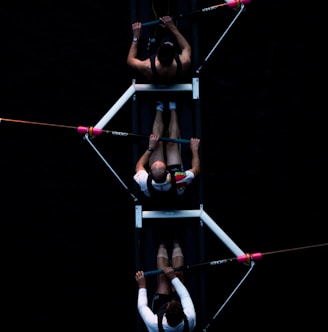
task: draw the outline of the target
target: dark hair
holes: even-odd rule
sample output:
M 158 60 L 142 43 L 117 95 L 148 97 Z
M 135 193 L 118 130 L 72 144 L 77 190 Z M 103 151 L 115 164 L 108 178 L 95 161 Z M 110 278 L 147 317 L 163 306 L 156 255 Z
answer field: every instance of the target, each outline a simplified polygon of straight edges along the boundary
M 184 318 L 184 314 L 182 306 L 180 301 L 176 300 L 173 300 L 169 302 L 166 310 L 166 316 L 168 324 L 173 327 L 177 326 Z
M 158 47 L 157 54 L 158 59 L 161 64 L 166 65 L 166 66 L 171 64 L 174 58 L 175 54 L 175 48 L 172 42 L 165 42 Z

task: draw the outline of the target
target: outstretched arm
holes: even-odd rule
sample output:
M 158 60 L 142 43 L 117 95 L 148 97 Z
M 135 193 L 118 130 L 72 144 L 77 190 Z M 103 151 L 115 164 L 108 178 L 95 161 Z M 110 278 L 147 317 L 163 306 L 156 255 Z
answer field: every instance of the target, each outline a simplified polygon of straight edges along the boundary
M 135 277 L 137 283 L 139 288 L 138 293 L 137 307 L 140 315 L 144 322 L 147 328 L 147 330 L 153 330 L 157 325 L 157 315 L 154 314 L 148 305 L 148 300 L 146 284 L 146 280 L 143 271 L 137 271 Z
M 136 22 L 132 24 L 132 29 L 133 37 L 131 45 L 128 53 L 127 60 L 127 64 L 131 67 L 135 69 L 139 69 L 140 65 L 141 67 L 142 62 L 141 60 L 137 58 L 138 50 L 138 42 L 141 36 L 141 28 L 142 24 L 140 22 Z
M 160 20 L 166 28 L 170 30 L 175 37 L 179 46 L 181 50 L 181 60 L 184 65 L 189 65 L 191 62 L 191 56 L 192 50 L 190 45 L 186 38 L 183 36 L 173 21 L 172 17 L 168 16 L 164 16 L 160 18 Z
M 155 149 L 157 145 L 159 140 L 159 136 L 154 134 L 151 134 L 149 138 L 149 146 L 148 148 L 136 163 L 135 171 L 136 173 L 141 170 L 145 170 L 145 166 L 149 163 L 149 159 L 152 153 Z
M 145 170 L 145 166 L 148 164 L 151 153 L 153 152 L 147 149 L 144 153 L 139 159 L 136 164 L 135 171 L 136 173 L 141 170 Z
M 191 164 L 191 169 L 188 171 L 191 171 L 195 176 L 199 175 L 200 171 L 200 160 L 198 151 L 199 149 L 200 139 L 198 138 L 191 138 L 190 143 L 190 147 L 192 155 Z

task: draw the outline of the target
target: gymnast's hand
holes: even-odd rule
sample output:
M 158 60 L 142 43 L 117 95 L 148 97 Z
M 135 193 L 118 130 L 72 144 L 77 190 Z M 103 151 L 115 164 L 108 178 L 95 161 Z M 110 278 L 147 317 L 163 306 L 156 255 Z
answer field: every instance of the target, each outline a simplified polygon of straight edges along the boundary
M 144 272 L 142 271 L 137 271 L 135 277 L 136 280 L 139 287 L 140 288 L 146 288 L 146 279 L 144 275 Z

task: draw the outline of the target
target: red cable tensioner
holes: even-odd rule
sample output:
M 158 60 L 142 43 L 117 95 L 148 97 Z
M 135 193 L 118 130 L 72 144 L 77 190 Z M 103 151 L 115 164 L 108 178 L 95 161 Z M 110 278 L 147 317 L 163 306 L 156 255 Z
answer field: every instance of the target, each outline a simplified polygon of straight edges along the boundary
M 237 257 L 237 261 L 241 263 L 250 263 L 252 261 L 258 260 L 262 258 L 262 253 L 256 253 L 252 254 L 246 253 L 247 254 L 243 255 Z

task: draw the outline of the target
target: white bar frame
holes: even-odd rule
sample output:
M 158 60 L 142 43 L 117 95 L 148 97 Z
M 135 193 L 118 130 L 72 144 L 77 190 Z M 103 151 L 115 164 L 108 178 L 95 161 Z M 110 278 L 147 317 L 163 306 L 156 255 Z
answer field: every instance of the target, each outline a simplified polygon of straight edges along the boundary
M 193 99 L 199 98 L 199 85 L 195 83 L 198 82 L 195 78 L 194 81 L 194 87 L 191 83 L 183 84 L 176 84 L 164 86 L 151 84 L 137 84 L 133 82 L 132 84 L 126 91 L 107 112 L 101 119 L 94 127 L 95 128 L 103 129 L 113 117 L 134 94 L 139 91 L 144 92 L 155 92 L 162 91 L 160 92 L 175 91 L 193 91 Z
M 203 205 L 200 205 L 200 209 L 188 210 L 163 210 L 147 211 L 143 211 L 141 205 L 136 205 L 135 209 L 136 221 L 136 228 L 142 228 L 142 223 L 143 219 L 161 219 L 184 218 L 200 218 L 200 221 L 205 223 L 209 228 L 227 247 L 236 257 L 246 255 L 227 234 L 218 225 L 203 209 Z
M 203 209 L 203 205 L 200 205 L 200 209 L 192 210 L 185 210 L 143 211 L 141 205 L 135 205 L 135 228 L 142 228 L 143 219 L 159 219 L 182 218 L 200 218 L 200 221 L 205 223 L 209 228 L 230 250 L 234 255 L 239 256 L 246 255 L 223 230 L 218 225 Z M 141 84 L 136 84 L 134 79 L 132 84 L 125 92 L 107 112 L 94 127 L 95 128 L 103 129 L 114 116 L 133 95 L 138 92 L 179 91 L 191 91 L 192 93 L 193 99 L 199 99 L 199 77 L 192 78 L 192 83 L 167 85 Z

